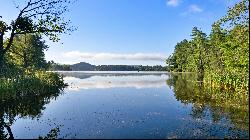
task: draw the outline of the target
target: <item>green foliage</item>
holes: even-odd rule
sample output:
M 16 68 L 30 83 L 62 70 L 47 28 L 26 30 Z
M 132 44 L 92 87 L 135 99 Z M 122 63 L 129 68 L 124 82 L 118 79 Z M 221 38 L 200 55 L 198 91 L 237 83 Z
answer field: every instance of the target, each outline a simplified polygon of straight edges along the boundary
M 96 65 L 92 65 L 88 63 L 82 62 L 75 64 L 71 65 L 61 64 L 54 63 L 53 61 L 50 61 L 48 62 L 49 68 L 48 70 L 55 71 L 165 71 L 166 69 L 167 68 L 160 65 L 151 66 L 133 65 Z
M 71 71 L 72 70 L 70 66 L 71 65 L 62 64 L 64 65 L 58 64 L 53 62 L 55 61 L 49 61 L 48 64 L 48 70 L 53 71 Z
M 56 73 L 47 72 L 43 71 L 34 71 L 36 72 L 28 71 L 29 70 L 25 71 L 23 75 L 19 75 L 19 77 L 13 78 L 7 78 L 0 79 L 0 96 L 5 96 L 5 95 L 9 96 L 11 95 L 15 96 L 15 94 L 24 95 L 41 93 L 46 90 L 55 87 L 64 87 L 65 85 L 63 81 L 63 77 Z M 8 94 L 11 93 L 13 94 Z
M 59 41 L 59 35 L 63 33 L 68 33 L 76 29 L 72 28 L 74 27 L 69 26 L 70 21 L 64 21 L 63 15 L 68 9 L 67 5 L 73 1 L 67 0 L 29 0 L 26 4 L 26 6 L 22 8 L 19 6 L 15 7 L 20 11 L 17 17 L 9 24 L 1 20 L 0 21 L 0 72 L 1 76 L 4 71 L 4 68 L 6 64 L 6 54 L 9 53 L 19 54 L 20 44 L 19 47 L 13 47 L 17 45 L 15 44 L 13 45 L 14 42 L 20 39 L 20 35 L 35 34 L 43 35 L 48 36 L 50 40 L 55 41 Z M 4 38 L 6 38 L 4 45 Z M 17 62 L 21 64 L 22 62 Z M 20 60 L 13 60 L 18 61 Z M 26 47 L 27 49 L 27 44 Z M 31 46 L 33 45 L 28 45 Z
M 16 36 L 13 42 L 13 46 L 7 54 L 7 61 L 8 59 L 10 63 L 14 64 L 18 67 L 28 69 L 26 68 L 33 69 L 46 69 L 47 65 L 45 58 L 44 49 L 45 51 L 48 47 L 42 39 L 40 35 L 36 34 L 26 34 L 24 35 L 20 35 Z
M 0 15 L 0 106 L 0 139 L 6 139 L 8 136 L 3 129 L 7 129 L 10 140 L 13 136 L 10 127 L 17 116 L 22 117 L 28 116 L 33 118 L 39 116 L 44 108 L 44 105 L 49 102 L 50 98 L 56 98 L 66 86 L 61 75 L 54 73 L 46 72 L 48 65 L 45 60 L 44 56 L 44 52 L 48 47 L 40 36 L 45 35 L 53 41 L 59 41 L 59 35 L 63 33 L 67 33 L 74 30 L 72 27 L 69 27 L 69 21 L 65 21 L 62 14 L 67 11 L 67 6 L 70 0 L 29 0 L 21 10 L 19 6 L 16 6 L 20 11 L 16 19 L 13 19 L 11 23 L 9 24 L 1 20 L 2 17 Z M 46 138 L 57 138 L 56 129 L 53 129 Z
M 238 91 L 248 89 L 249 71 L 249 8 L 249 4 L 248 0 L 243 0 L 235 5 L 234 7 L 229 8 L 227 15 L 223 17 L 212 25 L 212 30 L 209 36 L 207 38 L 206 34 L 194 27 L 192 31 L 192 38 L 190 41 L 184 40 L 179 43 L 175 46 L 175 50 L 173 54 L 168 58 L 166 62 L 172 71 L 183 72 L 189 71 L 190 72 L 197 72 L 204 76 L 204 82 L 211 82 L 217 86 L 223 85 L 227 88 L 231 88 Z
M 19 78 L 12 79 L 8 78 L 0 79 L 0 134 L 0 138 L 3 139 L 9 138 L 7 134 L 4 130 L 8 124 L 10 127 L 14 122 L 16 117 L 27 117 L 36 118 L 41 116 L 42 112 L 45 108 L 45 104 L 49 103 L 51 99 L 58 97 L 62 92 L 65 86 L 66 86 L 63 81 L 62 77 L 58 74 L 54 73 L 50 73 L 42 71 L 37 71 L 33 72 L 29 71 L 25 71 L 25 75 L 20 75 Z M 56 134 L 54 129 L 53 128 L 51 132 L 47 135 L 55 138 Z M 12 133 L 11 130 L 8 130 L 9 135 Z M 48 138 L 50 137 L 45 137 Z
M 233 6 L 234 7 L 229 8 L 226 15 L 220 19 L 217 23 L 225 27 L 226 28 L 231 29 L 235 27 L 236 26 L 249 26 L 249 0 L 243 0 L 241 1 Z
M 146 65 L 148 66 L 136 65 L 97 65 L 99 66 L 95 66 L 94 69 L 96 71 L 165 71 L 166 69 L 166 68 L 161 66 L 161 65 L 150 66 Z

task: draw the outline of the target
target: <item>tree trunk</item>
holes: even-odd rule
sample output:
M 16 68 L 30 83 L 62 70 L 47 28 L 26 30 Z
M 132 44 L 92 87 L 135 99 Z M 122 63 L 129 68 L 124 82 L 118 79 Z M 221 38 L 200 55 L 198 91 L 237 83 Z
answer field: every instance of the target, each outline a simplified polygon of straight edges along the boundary
M 0 77 L 1 77 L 4 71 L 3 72 L 4 62 L 4 54 L 3 41 L 3 33 L 0 33 Z
M 28 68 L 28 63 L 27 56 L 26 52 L 24 52 L 23 59 L 24 62 L 23 63 L 24 66 L 23 66 L 25 69 Z
M 7 139 L 6 134 L 5 136 L 4 125 L 4 116 L 3 118 L 4 114 L 2 112 L 1 114 L 2 110 L 0 110 L 1 112 L 0 113 L 0 139 Z
M 0 52 L 0 79 L 3 75 L 4 69 L 3 71 L 4 67 L 3 69 L 4 65 L 4 61 L 3 58 L 4 60 L 3 54 L 4 53 Z

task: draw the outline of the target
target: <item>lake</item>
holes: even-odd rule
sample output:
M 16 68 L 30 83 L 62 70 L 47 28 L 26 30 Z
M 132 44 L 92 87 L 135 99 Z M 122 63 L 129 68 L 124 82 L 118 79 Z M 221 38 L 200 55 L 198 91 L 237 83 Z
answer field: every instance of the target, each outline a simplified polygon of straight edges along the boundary
M 13 106 L 13 101 L 0 100 L 2 106 L 0 112 L 2 117 L 1 121 L 10 122 L 11 124 L 10 128 L 15 138 L 37 138 L 40 136 L 45 137 L 48 133 L 54 135 L 58 138 L 158 138 L 249 138 L 249 116 L 248 101 L 235 96 L 230 92 L 225 92 L 220 89 L 216 90 L 202 86 L 202 83 L 196 81 L 196 76 L 193 74 L 173 74 L 162 72 L 58 72 L 64 75 L 65 82 L 68 83 L 68 87 L 58 94 L 54 96 L 48 95 L 44 96 L 28 97 L 14 102 L 20 106 L 17 107 Z M 3 131 L 7 132 L 5 127 Z

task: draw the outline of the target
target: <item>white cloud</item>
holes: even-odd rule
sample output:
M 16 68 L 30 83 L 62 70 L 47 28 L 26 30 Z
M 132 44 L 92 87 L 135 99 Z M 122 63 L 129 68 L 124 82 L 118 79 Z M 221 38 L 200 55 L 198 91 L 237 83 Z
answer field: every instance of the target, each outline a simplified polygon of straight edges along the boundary
M 191 5 L 187 8 L 189 9 L 184 12 L 180 13 L 181 16 L 187 16 L 195 13 L 199 13 L 203 11 L 203 9 L 198 6 L 199 5 L 193 4 Z
M 194 5 L 190 5 L 189 8 L 189 12 L 198 13 L 203 11 L 203 9 L 201 9 L 198 5 L 192 4 Z
M 176 7 L 177 6 L 180 4 L 180 0 L 167 0 L 166 3 L 168 6 Z
M 142 61 L 163 61 L 166 59 L 166 55 L 165 55 L 158 53 L 140 53 L 128 54 L 110 53 L 85 53 L 77 51 L 72 51 L 70 52 L 62 53 L 62 56 L 66 58 L 67 59 L 87 60 L 90 61 L 99 61 L 116 60 L 125 60 Z

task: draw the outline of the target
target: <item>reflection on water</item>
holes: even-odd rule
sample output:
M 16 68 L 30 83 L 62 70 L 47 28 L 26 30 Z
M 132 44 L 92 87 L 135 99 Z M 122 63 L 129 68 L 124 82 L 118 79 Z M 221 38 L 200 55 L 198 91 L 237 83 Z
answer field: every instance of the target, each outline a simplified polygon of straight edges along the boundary
M 217 89 L 212 89 L 207 86 L 203 87 L 202 83 L 196 81 L 196 76 L 192 74 L 147 73 L 127 73 L 115 72 L 111 73 L 105 72 L 100 73 L 80 72 L 64 72 L 65 80 L 69 85 L 64 91 L 65 94 L 61 94 L 60 90 L 52 89 L 36 95 L 32 94 L 28 96 L 5 96 L 0 98 L 0 115 L 1 119 L 0 130 L 0 138 L 7 138 L 9 134 L 6 125 L 10 128 L 15 138 L 39 138 L 37 137 L 46 138 L 49 136 L 53 138 L 249 138 L 249 123 L 248 96 L 238 96 L 237 94 L 224 91 Z
M 120 88 L 135 88 L 139 89 L 144 88 L 157 88 L 161 87 L 166 86 L 165 83 L 166 75 L 160 75 L 152 76 L 154 75 L 141 76 L 137 76 L 135 79 L 135 76 L 123 76 L 120 75 L 116 76 L 92 76 L 87 78 L 89 79 L 84 80 L 74 77 L 65 77 L 65 79 L 70 85 L 69 90 L 73 90 L 90 89 L 95 89 Z
M 202 83 L 195 81 L 196 77 L 197 76 L 185 74 L 179 74 L 175 75 L 171 75 L 169 79 L 167 80 L 167 84 L 171 87 L 174 92 L 176 99 L 182 103 L 187 104 L 191 103 L 192 105 L 191 115 L 193 119 L 198 120 L 205 120 L 209 116 L 212 124 L 232 125 L 227 129 L 229 133 L 225 136 L 234 138 L 245 137 L 249 137 L 249 98 L 248 94 L 246 95 L 242 95 L 235 93 L 231 91 L 227 91 L 220 89 L 213 89 L 206 85 L 205 87 Z M 228 124 L 224 122 L 222 121 L 228 121 Z M 245 134 L 242 132 L 248 132 Z
M 0 93 L 0 139 L 11 138 L 16 134 L 14 132 L 14 135 L 11 129 L 11 128 L 17 119 L 22 118 L 26 118 L 32 120 L 35 118 L 39 118 L 43 115 L 42 111 L 46 109 L 45 105 L 49 103 L 50 103 L 51 100 L 56 100 L 57 98 L 62 92 L 61 92 L 64 87 L 55 87 L 55 86 L 48 89 L 44 89 L 42 86 L 44 85 L 37 85 L 37 87 L 35 87 L 31 83 L 31 87 L 24 89 L 26 91 L 19 91 L 15 92 L 11 91 L 7 93 Z

